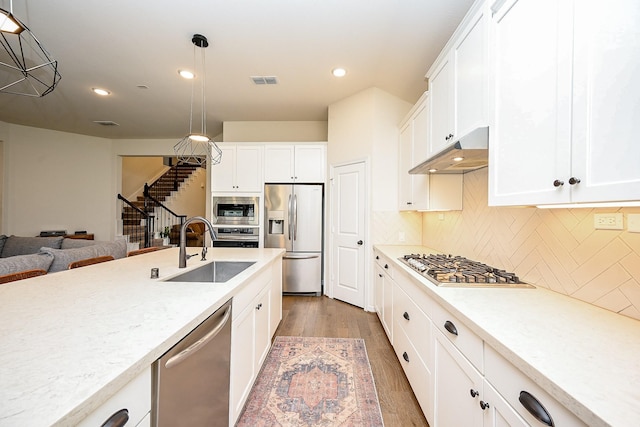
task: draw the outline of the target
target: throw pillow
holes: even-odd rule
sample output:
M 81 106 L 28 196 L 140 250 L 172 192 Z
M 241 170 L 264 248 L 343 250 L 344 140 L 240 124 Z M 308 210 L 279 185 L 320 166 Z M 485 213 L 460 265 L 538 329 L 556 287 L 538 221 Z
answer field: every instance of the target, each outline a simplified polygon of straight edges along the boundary
M 40 248 L 40 251 L 49 254 L 53 256 L 53 261 L 49 269 L 49 273 L 67 270 L 70 263 L 76 261 L 92 258 L 99 256 L 95 245 L 80 248 L 64 249 L 56 249 L 44 247 Z
M 0 235 L 0 254 L 2 253 L 7 237 L 6 235 Z
M 2 252 L 1 257 L 4 258 L 17 255 L 36 254 L 42 246 L 56 249 L 60 249 L 63 238 L 62 236 L 52 237 L 24 237 L 11 235 L 6 240 Z
M 127 243 L 125 239 L 119 239 L 112 242 L 102 242 L 95 246 L 98 254 L 98 256 L 109 255 L 113 256 L 115 260 L 126 257 L 127 251 Z
M 44 253 L 34 253 L 36 254 L 23 255 L 19 255 L 7 258 L 0 259 L 0 275 L 9 274 L 34 269 L 41 269 L 48 271 L 54 259 L 52 254 Z

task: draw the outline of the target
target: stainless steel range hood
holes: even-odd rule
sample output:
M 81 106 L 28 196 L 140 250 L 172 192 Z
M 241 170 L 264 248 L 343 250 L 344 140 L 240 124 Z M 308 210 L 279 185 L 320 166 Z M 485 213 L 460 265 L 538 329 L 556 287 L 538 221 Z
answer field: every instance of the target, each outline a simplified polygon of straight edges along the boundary
M 488 147 L 489 127 L 480 127 L 463 136 L 435 155 L 409 170 L 409 174 L 424 174 L 435 173 L 458 174 L 467 172 L 488 166 Z M 453 160 L 455 158 L 463 158 L 458 161 Z

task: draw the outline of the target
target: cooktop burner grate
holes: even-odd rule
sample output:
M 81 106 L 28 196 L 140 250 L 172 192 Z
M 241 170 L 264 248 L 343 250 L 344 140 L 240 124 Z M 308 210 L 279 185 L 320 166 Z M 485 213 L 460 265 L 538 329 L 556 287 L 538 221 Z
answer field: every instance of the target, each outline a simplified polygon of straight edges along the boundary
M 508 287 L 519 288 L 526 287 L 531 288 L 534 287 L 521 281 L 516 274 L 492 267 L 482 263 L 459 256 L 440 254 L 408 254 L 399 258 L 400 261 L 409 266 L 438 286 L 465 287 Z

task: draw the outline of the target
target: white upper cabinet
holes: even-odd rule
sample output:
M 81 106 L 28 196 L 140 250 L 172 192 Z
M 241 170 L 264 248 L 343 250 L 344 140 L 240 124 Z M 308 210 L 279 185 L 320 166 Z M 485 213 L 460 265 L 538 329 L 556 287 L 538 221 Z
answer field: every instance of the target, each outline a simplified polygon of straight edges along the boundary
M 454 64 L 454 79 L 455 101 L 454 105 L 455 115 L 455 136 L 460 137 L 465 135 L 477 128 L 487 126 L 488 122 L 487 112 L 488 92 L 488 14 L 486 5 L 483 5 L 479 10 L 475 11 L 468 21 L 463 25 L 462 30 L 457 37 L 453 46 Z
M 455 111 L 454 100 L 453 71 L 452 55 L 448 53 L 438 65 L 432 74 L 428 76 L 429 81 L 430 101 L 431 106 L 430 113 L 430 129 L 431 129 L 428 153 L 431 155 L 440 151 L 450 143 L 451 139 L 455 137 L 455 124 L 454 115 Z
M 572 187 L 572 201 L 611 201 L 640 200 L 640 146 L 636 140 L 640 133 L 640 81 L 637 76 L 640 71 L 640 3 L 636 0 L 613 0 L 603 3 L 592 0 L 581 0 L 574 3 L 573 121 L 571 173 L 559 179 L 569 180 L 571 176 L 580 179 L 580 183 Z
M 419 164 L 427 158 L 430 137 L 429 132 L 429 125 L 431 105 L 429 92 L 425 92 L 409 113 L 407 118 L 400 124 L 399 153 L 399 210 L 404 211 L 427 210 L 462 210 L 462 175 L 447 175 L 409 174 L 408 171 Z
M 632 138 L 640 132 L 640 105 L 637 101 L 640 90 L 640 82 L 634 77 L 640 67 L 640 4 L 634 0 L 615 0 L 604 5 L 593 0 L 501 0 L 492 4 L 491 39 L 493 79 L 491 83 L 489 205 L 522 205 L 640 200 L 640 145 L 632 143 Z
M 220 164 L 210 166 L 211 172 L 211 184 L 213 192 L 261 192 L 263 183 L 262 178 L 263 147 L 258 145 L 251 145 L 224 143 L 219 145 L 222 151 L 222 159 Z
M 477 128 L 487 126 L 488 60 L 488 25 L 487 8 L 484 3 L 477 2 L 470 10 L 427 74 L 431 99 L 429 155 L 433 155 L 463 136 Z
M 274 144 L 265 146 L 265 174 L 264 179 L 266 183 L 286 183 L 290 182 L 305 183 L 324 183 L 326 175 L 326 146 L 318 144 Z

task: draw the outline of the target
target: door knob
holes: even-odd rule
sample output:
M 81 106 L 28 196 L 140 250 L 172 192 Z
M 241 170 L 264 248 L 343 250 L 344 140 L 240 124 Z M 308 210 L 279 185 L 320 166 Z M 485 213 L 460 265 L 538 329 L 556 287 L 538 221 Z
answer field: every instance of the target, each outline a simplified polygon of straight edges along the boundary
M 363 246 L 363 240 L 359 240 L 358 239 L 357 244 L 361 246 L 362 244 Z

